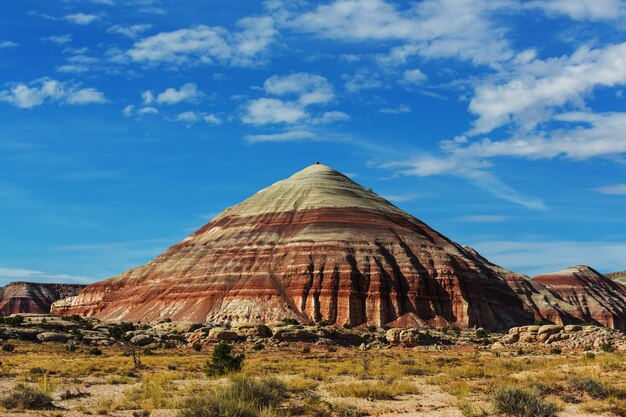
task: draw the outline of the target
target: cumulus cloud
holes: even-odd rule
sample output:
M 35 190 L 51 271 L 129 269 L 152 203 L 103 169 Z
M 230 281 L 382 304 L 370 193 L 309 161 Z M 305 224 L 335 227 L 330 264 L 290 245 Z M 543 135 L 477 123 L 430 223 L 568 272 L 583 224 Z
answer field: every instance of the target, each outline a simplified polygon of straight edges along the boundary
M 274 40 L 277 32 L 270 17 L 247 17 L 238 22 L 239 31 L 233 33 L 222 27 L 213 27 L 201 25 L 169 32 L 163 32 L 137 41 L 127 53 L 131 59 L 138 62 L 175 64 L 209 64 L 218 63 L 227 65 L 242 66 L 253 65 Z
M 168 88 L 163 92 L 158 94 L 155 101 L 160 104 L 175 104 L 183 102 L 196 102 L 205 95 L 205 94 L 198 90 L 196 83 L 185 83 L 180 89 L 172 88 Z M 144 96 L 144 102 L 146 102 L 146 98 L 150 96 Z M 152 94 L 149 92 L 145 92 L 147 93 Z
M 152 92 L 150 91 L 144 91 L 141 96 L 144 105 L 151 105 L 154 100 L 154 96 Z
M 210 124 L 215 125 L 219 125 L 223 123 L 222 121 L 217 115 L 213 114 L 206 114 L 203 118 L 204 121 Z
M 76 105 L 93 104 L 100 104 L 108 102 L 105 95 L 94 88 L 80 88 L 80 85 L 75 83 L 62 82 L 49 78 L 42 78 L 31 82 L 27 84 L 21 83 L 14 83 L 7 89 L 0 91 L 0 100 L 21 108 L 29 109 L 43 104 L 46 102 L 56 102 L 64 104 Z
M 529 56 L 513 70 L 516 75 L 502 83 L 487 82 L 478 86 L 468 109 L 478 117 L 471 132 L 475 134 L 488 132 L 500 126 L 514 122 L 527 129 L 532 129 L 536 124 L 549 119 L 555 109 L 569 104 L 583 107 L 583 97 L 598 86 L 614 86 L 626 83 L 626 42 L 597 49 L 582 47 L 570 56 L 541 60 Z
M 270 124 L 291 124 L 305 122 L 315 124 L 330 123 L 342 120 L 346 120 L 350 117 L 342 112 L 335 111 L 327 112 L 317 115 L 311 115 L 308 109 L 312 106 L 329 104 L 334 98 L 334 91 L 332 86 L 326 78 L 315 74 L 305 73 L 296 73 L 285 76 L 275 75 L 267 79 L 262 86 L 266 94 L 277 97 L 263 97 L 251 100 L 244 104 L 241 120 L 247 124 L 261 125 Z
M 318 36 L 348 42 L 380 41 L 403 42 L 405 56 L 418 54 L 427 57 L 453 57 L 482 64 L 505 61 L 512 56 L 512 51 L 504 36 L 506 30 L 495 25 L 491 18 L 493 14 L 510 7 L 510 2 L 497 2 L 485 0 L 425 0 L 400 9 L 395 4 L 381 0 L 336 0 L 328 4 L 323 4 L 308 12 L 293 14 L 283 10 L 284 24 L 295 30 L 313 33 Z
M 91 14 L 79 13 L 74 13 L 76 14 L 71 14 L 64 16 L 64 19 L 72 23 L 80 25 L 87 25 L 99 19 L 99 16 Z
M 273 98 L 259 98 L 248 102 L 244 107 L 244 113 L 241 118 L 244 123 L 258 125 L 284 123 L 294 123 L 302 120 L 307 117 L 306 113 L 297 103 L 291 102 L 285 102 L 279 99 Z
M 154 26 L 151 24 L 144 24 L 122 25 L 118 25 L 110 26 L 107 30 L 108 33 L 113 33 L 125 36 L 134 39 L 139 37 L 142 33 L 147 31 Z
M 410 69 L 412 70 L 408 70 L 404 71 L 402 81 L 408 84 L 420 84 L 427 80 L 427 76 L 419 69 Z

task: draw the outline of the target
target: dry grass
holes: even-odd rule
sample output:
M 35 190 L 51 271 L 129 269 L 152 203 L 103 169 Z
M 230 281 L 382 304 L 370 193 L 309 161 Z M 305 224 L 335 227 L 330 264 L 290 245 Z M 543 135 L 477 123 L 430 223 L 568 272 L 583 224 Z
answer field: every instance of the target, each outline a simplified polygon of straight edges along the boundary
M 401 395 L 412 394 L 418 394 L 419 390 L 413 383 L 404 381 L 383 382 L 377 381 L 367 381 L 363 382 L 357 382 L 339 383 L 327 387 L 329 391 L 340 397 L 351 397 L 362 398 L 370 400 L 392 400 Z

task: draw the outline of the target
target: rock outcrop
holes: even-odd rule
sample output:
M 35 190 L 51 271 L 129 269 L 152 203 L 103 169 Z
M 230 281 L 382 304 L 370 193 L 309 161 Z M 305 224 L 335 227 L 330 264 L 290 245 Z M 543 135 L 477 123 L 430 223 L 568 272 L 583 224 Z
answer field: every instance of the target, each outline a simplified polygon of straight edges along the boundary
M 26 282 L 14 282 L 0 288 L 0 314 L 7 315 L 21 313 L 49 313 L 51 305 L 54 301 L 71 296 L 76 296 L 85 285 L 63 284 L 31 283 Z
M 624 285 L 626 285 L 626 271 L 620 271 L 622 272 L 618 272 L 610 273 L 606 274 L 607 277 Z
M 151 321 L 163 320 L 208 322 L 227 324 L 239 322 L 268 322 L 290 318 L 306 323 L 321 322 L 339 326 L 378 325 L 388 324 L 399 326 L 421 325 L 470 327 L 479 326 L 495 330 L 532 322 L 534 317 L 507 283 L 501 269 L 495 269 L 473 253 L 446 238 L 424 223 L 338 172 L 322 164 L 315 164 L 263 190 L 241 203 L 226 210 L 206 225 L 147 264 L 110 279 L 90 285 L 77 296 L 56 302 L 52 311 L 57 314 L 78 314 L 106 320 Z
M 560 271 L 536 276 L 531 279 L 533 284 L 538 284 L 544 288 L 544 293 L 548 293 L 552 296 L 551 310 L 541 310 L 544 317 L 557 324 L 563 324 L 579 322 L 598 323 L 607 327 L 620 330 L 626 332 L 626 286 L 607 278 L 592 268 L 584 265 L 580 265 Z

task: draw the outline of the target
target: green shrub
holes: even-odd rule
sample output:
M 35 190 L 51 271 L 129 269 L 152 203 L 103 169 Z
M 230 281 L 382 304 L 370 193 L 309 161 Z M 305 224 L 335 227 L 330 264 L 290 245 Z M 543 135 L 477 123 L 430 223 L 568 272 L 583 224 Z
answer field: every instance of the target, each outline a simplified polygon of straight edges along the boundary
M 199 343 L 194 343 L 192 346 L 192 347 L 196 352 L 200 352 L 202 349 L 202 345 Z
M 558 409 L 555 405 L 544 401 L 539 394 L 530 391 L 512 387 L 502 387 L 495 390 L 492 394 L 492 400 L 496 411 L 507 416 L 522 417 L 556 417 Z
M 253 350 L 258 351 L 262 350 L 266 347 L 261 343 L 255 343 L 252 347 Z
M 8 343 L 3 344 L 2 346 L 2 350 L 5 352 L 12 352 L 15 350 L 16 346 L 12 344 L 7 342 Z
M 19 327 L 24 321 L 24 317 L 20 315 L 16 315 L 12 317 L 6 316 L 7 317 L 1 316 L 0 317 L 0 323 L 8 325 L 14 327 Z
M 480 328 L 476 330 L 475 335 L 477 338 L 482 339 L 486 338 L 489 334 L 490 333 L 486 330 L 482 328 Z
M 269 417 L 278 416 L 275 407 L 280 404 L 285 395 L 285 387 L 275 379 L 265 379 L 257 380 L 247 377 L 234 378 L 228 386 L 218 387 L 215 391 L 187 400 L 180 413 L 180 417 Z
M 377 326 L 371 325 L 373 326 L 369 326 L 365 327 L 366 330 L 370 332 L 375 332 L 377 330 Z
M 237 355 L 233 354 L 231 345 L 222 341 L 215 346 L 212 353 L 211 361 L 205 367 L 205 373 L 209 376 L 222 376 L 234 372 L 240 371 L 242 367 L 245 356 L 243 354 Z
M 557 348 L 553 348 L 551 349 L 550 350 L 550 354 L 559 355 L 562 353 L 562 350 Z
M 587 393 L 591 397 L 595 399 L 603 399 L 609 397 L 609 389 L 603 384 L 599 381 L 595 379 L 588 377 L 576 377 L 571 379 L 570 384 L 576 391 Z
M 291 318 L 287 318 L 283 319 L 283 321 L 285 324 L 292 325 L 298 325 L 299 323 L 299 321 L 295 319 Z
M 19 384 L 7 395 L 0 400 L 0 405 L 8 409 L 29 410 L 38 410 L 53 409 L 55 408 L 52 402 L 52 398 L 47 394 L 39 390 L 20 384 Z
M 305 347 L 302 349 L 302 353 L 304 354 L 308 354 L 311 353 L 311 349 L 309 347 Z

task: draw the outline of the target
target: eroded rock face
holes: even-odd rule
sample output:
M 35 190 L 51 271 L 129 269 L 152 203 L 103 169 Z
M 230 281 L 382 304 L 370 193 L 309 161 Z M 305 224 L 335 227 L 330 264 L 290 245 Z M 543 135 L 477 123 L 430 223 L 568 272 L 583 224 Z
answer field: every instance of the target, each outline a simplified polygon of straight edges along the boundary
M 14 282 L 0 288 L 0 314 L 7 315 L 21 313 L 31 313 L 42 314 L 49 313 L 51 305 L 54 301 L 71 296 L 77 295 L 85 285 L 32 283 L 24 282 Z
M 55 303 L 53 312 L 59 314 L 78 314 L 107 320 L 154 321 L 163 320 L 222 323 L 264 322 L 293 318 L 302 323 L 325 321 L 332 325 L 458 326 L 463 328 L 479 326 L 491 329 L 501 329 L 532 322 L 534 317 L 508 285 L 501 272 L 472 253 L 438 233 L 427 225 L 331 168 L 317 163 L 269 187 L 241 203 L 226 210 L 206 225 L 146 265 L 127 271 L 121 275 L 89 286 L 78 295 Z
M 550 320 L 560 325 L 577 321 L 588 322 L 597 322 L 607 327 L 617 329 L 626 332 L 626 286 L 607 278 L 588 266 L 581 265 L 560 271 L 536 276 L 532 278 L 532 282 L 539 284 L 551 293 L 557 300 L 555 310 L 559 310 L 558 318 L 553 316 Z

